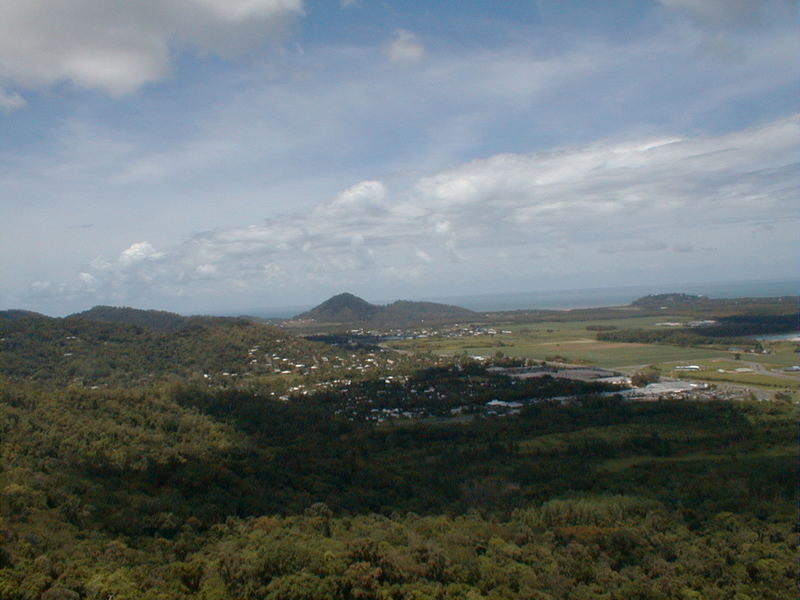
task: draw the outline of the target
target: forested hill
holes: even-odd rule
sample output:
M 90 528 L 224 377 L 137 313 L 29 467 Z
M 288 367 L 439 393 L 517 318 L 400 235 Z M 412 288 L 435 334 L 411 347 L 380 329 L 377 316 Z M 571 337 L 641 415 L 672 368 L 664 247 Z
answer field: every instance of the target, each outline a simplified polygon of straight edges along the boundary
M 642 308 L 659 308 L 666 307 L 683 306 L 695 304 L 699 301 L 708 300 L 706 296 L 691 295 L 683 293 L 665 293 L 663 294 L 653 294 L 641 297 L 631 302 L 631 306 Z
M 26 318 L 33 317 L 45 317 L 45 315 L 31 311 L 26 310 L 14 309 L 8 310 L 0 311 L 0 321 L 5 320 L 13 320 Z
M 371 320 L 381 308 L 349 293 L 342 293 L 328 299 L 312 309 L 293 317 L 299 320 L 313 320 L 321 322 L 354 322 Z
M 100 305 L 70 316 L 92 321 L 126 324 L 164 332 L 174 332 L 202 325 L 207 325 L 231 323 L 238 319 L 227 317 L 197 316 L 186 317 L 173 312 L 154 310 L 144 310 L 127 307 L 116 307 Z
M 357 323 L 400 327 L 425 322 L 450 322 L 460 320 L 481 320 L 482 316 L 476 312 L 456 306 L 437 303 L 399 300 L 384 306 L 372 304 L 350 293 L 344 293 L 332 297 L 313 309 L 296 316 L 294 320 L 311 320 L 321 323 Z
M 5 377 L 32 381 L 92 385 L 132 383 L 142 384 L 156 381 L 199 378 L 220 381 L 222 377 L 231 378 L 287 372 L 302 374 L 313 366 L 335 358 L 337 351 L 328 346 L 303 340 L 272 326 L 239 319 L 186 320 L 192 325 L 169 332 L 168 319 L 161 321 L 162 330 L 127 324 L 88 320 L 77 316 L 58 318 L 36 315 L 0 321 L 0 335 L 2 347 L 0 354 L 0 372 Z
M 422 320 L 426 321 L 471 320 L 481 320 L 481 315 L 473 311 L 460 307 L 451 305 L 428 302 L 398 300 L 384 307 L 380 317 L 385 322 Z
M 760 316 L 772 314 L 782 314 L 796 310 L 800 302 L 799 296 L 766 297 L 714 298 L 678 293 L 668 293 L 645 296 L 633 301 L 629 306 L 642 312 L 661 311 L 669 309 L 670 314 L 684 314 L 698 316 L 704 314 L 717 318 L 734 315 L 755 315 Z

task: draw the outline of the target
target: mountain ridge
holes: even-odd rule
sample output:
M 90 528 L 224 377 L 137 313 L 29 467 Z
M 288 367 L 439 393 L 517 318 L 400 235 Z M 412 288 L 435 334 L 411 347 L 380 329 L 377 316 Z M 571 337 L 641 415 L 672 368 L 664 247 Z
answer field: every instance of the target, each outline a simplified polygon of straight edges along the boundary
M 96 322 L 132 325 L 146 329 L 167 333 L 174 333 L 188 328 L 206 325 L 229 324 L 246 321 L 247 319 L 232 317 L 208 316 L 199 315 L 191 316 L 184 316 L 173 312 L 151 309 L 140 309 L 129 307 L 118 307 L 103 305 L 97 305 L 88 310 L 72 314 L 67 318 L 78 318 Z
M 292 319 L 297 321 L 309 320 L 321 323 L 357 323 L 406 325 L 426 321 L 454 321 L 468 319 L 481 319 L 480 313 L 452 305 L 429 302 L 398 300 L 386 305 L 372 304 L 353 294 L 346 292 L 331 297 L 310 310 L 297 315 Z

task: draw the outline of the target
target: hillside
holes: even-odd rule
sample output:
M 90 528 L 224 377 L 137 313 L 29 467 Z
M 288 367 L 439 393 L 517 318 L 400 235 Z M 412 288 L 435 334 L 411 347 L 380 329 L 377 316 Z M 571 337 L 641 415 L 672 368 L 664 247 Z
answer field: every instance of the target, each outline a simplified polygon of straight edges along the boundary
M 165 331 L 128 324 L 89 320 L 74 316 L 59 318 L 30 316 L 11 320 L 0 320 L 0 335 L 3 339 L 0 355 L 0 372 L 5 377 L 27 381 L 97 385 L 136 384 L 185 378 L 217 381 L 245 375 L 264 376 L 278 372 L 307 373 L 312 365 L 334 362 L 338 352 L 328 346 L 305 341 L 272 326 L 235 319 L 210 320 L 205 322 L 188 319 L 179 331 L 169 331 L 170 320 L 159 323 Z M 172 327 L 181 323 L 176 319 L 172 319 Z
M 293 317 L 299 320 L 312 320 L 320 322 L 358 322 L 371 320 L 380 311 L 380 307 L 369 303 L 361 298 L 349 293 L 343 293 L 332 297 L 310 310 Z
M 642 308 L 657 308 L 693 305 L 698 303 L 698 301 L 707 300 L 704 296 L 691 295 L 683 293 L 665 293 L 661 294 L 652 294 L 637 299 L 631 302 L 631 306 Z
M 46 317 L 40 313 L 35 312 L 26 310 L 12 309 L 10 310 L 0 311 L 0 320 L 14 320 L 27 318 L 34 317 Z
M 379 317 L 386 322 L 419 320 L 430 321 L 461 320 L 476 320 L 481 318 L 480 314 L 467 309 L 452 305 L 429 302 L 423 302 L 399 300 L 384 307 Z
M 461 320 L 481 320 L 481 314 L 456 306 L 436 303 L 399 300 L 384 306 L 372 304 L 350 293 L 344 293 L 332 297 L 311 310 L 295 316 L 294 320 L 312 320 L 319 323 L 353 323 L 388 326 L 405 326 L 427 322 L 445 322 Z
M 70 316 L 91 321 L 123 324 L 130 325 L 163 332 L 175 332 L 191 327 L 203 325 L 231 323 L 237 320 L 233 318 L 204 316 L 195 316 L 187 317 L 171 312 L 155 310 L 144 310 L 127 307 L 116 307 L 99 305 L 87 310 Z

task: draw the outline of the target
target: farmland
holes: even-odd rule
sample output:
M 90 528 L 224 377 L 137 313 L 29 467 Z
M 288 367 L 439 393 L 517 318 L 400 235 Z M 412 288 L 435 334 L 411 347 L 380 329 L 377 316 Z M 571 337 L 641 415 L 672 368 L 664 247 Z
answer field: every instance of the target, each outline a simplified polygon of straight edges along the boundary
M 686 318 L 665 315 L 616 319 L 536 321 L 509 324 L 501 322 L 484 325 L 481 335 L 447 336 L 433 332 L 428 336 L 391 342 L 389 347 L 403 351 L 428 352 L 445 356 L 463 354 L 474 356 L 494 357 L 500 352 L 504 356 L 537 360 L 551 360 L 616 369 L 629 373 L 645 365 L 656 365 L 665 375 L 711 382 L 720 382 L 776 389 L 781 388 L 796 389 L 799 377 L 780 370 L 798 363 L 797 343 L 784 341 L 764 342 L 767 353 L 743 352 L 725 345 L 685 346 L 607 341 L 597 339 L 597 332 L 630 329 L 647 329 L 664 330 L 667 326 L 658 324 L 680 321 Z M 689 372 L 677 372 L 673 370 L 676 366 L 690 364 L 701 366 L 701 370 Z
M 427 351 L 447 355 L 466 353 L 472 355 L 490 356 L 500 352 L 507 356 L 542 360 L 558 356 L 566 362 L 583 363 L 612 368 L 673 361 L 705 359 L 730 356 L 727 351 L 710 348 L 688 348 L 673 346 L 598 341 L 595 337 L 596 328 L 655 328 L 657 323 L 669 321 L 674 317 L 665 316 L 622 319 L 563 322 L 538 322 L 507 325 L 499 323 L 488 327 L 498 332 L 494 335 L 448 338 L 434 336 L 427 338 L 392 342 L 391 347 L 404 350 Z

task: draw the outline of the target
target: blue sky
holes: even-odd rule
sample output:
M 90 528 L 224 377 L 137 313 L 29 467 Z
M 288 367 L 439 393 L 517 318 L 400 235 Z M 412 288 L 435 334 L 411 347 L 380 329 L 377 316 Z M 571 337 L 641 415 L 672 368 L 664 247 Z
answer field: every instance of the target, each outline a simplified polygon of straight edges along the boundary
M 800 39 L 797 1 L 737 0 L 435 2 L 258 0 L 8 0 L 0 9 L 0 252 L 0 305 L 64 314 L 102 303 L 191 312 L 226 312 L 316 302 L 345 290 L 376 300 L 687 282 L 796 277 L 800 136 Z

